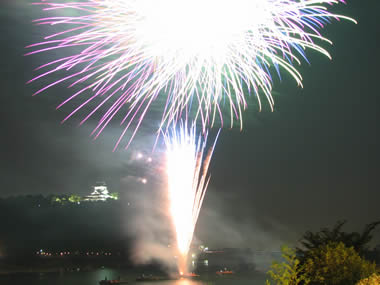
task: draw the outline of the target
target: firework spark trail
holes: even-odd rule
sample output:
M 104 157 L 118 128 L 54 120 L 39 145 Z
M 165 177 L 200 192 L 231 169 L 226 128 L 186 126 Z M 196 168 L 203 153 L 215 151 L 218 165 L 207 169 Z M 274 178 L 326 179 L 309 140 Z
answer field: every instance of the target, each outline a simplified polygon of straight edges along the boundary
M 201 120 L 203 133 L 218 119 L 223 123 L 222 105 L 225 98 L 229 107 L 231 127 L 236 117 L 242 128 L 242 111 L 247 105 L 245 93 L 255 95 L 261 108 L 263 96 L 273 108 L 271 68 L 287 71 L 302 87 L 302 77 L 293 65 L 306 58 L 305 49 L 309 48 L 330 57 L 327 51 L 314 41 L 331 42 L 318 32 L 332 19 L 353 19 L 328 12 L 327 7 L 345 0 L 181 0 L 84 0 L 76 2 L 64 1 L 48 2 L 41 0 L 37 5 L 44 6 L 43 10 L 58 13 L 69 12 L 76 16 L 57 15 L 36 20 L 37 25 L 54 25 L 59 30 L 48 37 L 42 42 L 28 46 L 34 49 L 30 54 L 66 49 L 70 50 L 72 54 L 42 65 L 38 69 L 48 68 L 30 82 L 60 71 L 67 72 L 67 76 L 51 83 L 34 94 L 38 94 L 59 83 L 67 81 L 70 87 L 78 86 L 80 90 L 63 102 L 60 107 L 85 92 L 94 92 L 91 96 L 71 112 L 65 120 L 96 99 L 101 100 L 80 123 L 83 123 L 104 105 L 105 110 L 94 131 L 96 138 L 124 106 L 126 113 L 122 121 L 126 126 L 116 146 L 120 143 L 122 137 L 133 124 L 135 129 L 130 137 L 130 143 L 150 106 L 159 95 L 166 96 L 166 105 L 162 107 L 162 118 L 160 129 L 165 131 L 184 114 L 189 115 L 190 105 L 194 105 L 195 113 L 190 119 L 194 121 Z
M 186 271 L 186 259 L 193 236 L 196 224 L 206 191 L 210 179 L 207 174 L 211 158 L 218 135 L 215 140 L 214 145 L 205 153 L 207 139 L 207 135 L 197 137 L 195 126 L 188 128 L 186 124 L 182 124 L 178 132 L 175 126 L 165 136 L 167 163 L 168 187 L 168 192 L 170 207 L 170 211 L 176 235 L 176 239 L 179 253 L 179 268 L 182 273 Z

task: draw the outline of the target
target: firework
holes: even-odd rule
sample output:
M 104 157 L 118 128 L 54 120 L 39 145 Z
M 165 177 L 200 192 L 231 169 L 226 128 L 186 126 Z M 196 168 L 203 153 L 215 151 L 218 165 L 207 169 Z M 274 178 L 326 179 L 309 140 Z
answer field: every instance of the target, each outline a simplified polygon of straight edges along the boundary
M 168 192 L 170 207 L 170 211 L 176 235 L 176 239 L 179 253 L 179 266 L 180 272 L 184 272 L 186 268 L 186 259 L 192 239 L 199 213 L 209 182 L 209 178 L 207 174 L 211 157 L 216 143 L 210 148 L 207 154 L 205 154 L 207 136 L 196 136 L 196 127 L 187 128 L 186 124 L 182 124 L 178 132 L 175 125 L 165 137 L 167 164 L 168 186 Z
M 41 0 L 37 5 L 42 5 L 44 10 L 55 15 L 34 21 L 40 25 L 53 25 L 56 31 L 41 42 L 28 47 L 33 49 L 29 54 L 59 50 L 59 54 L 66 54 L 39 67 L 42 72 L 33 81 L 62 70 L 67 75 L 52 82 L 35 93 L 39 94 L 50 87 L 66 81 L 69 87 L 77 86 L 78 90 L 60 104 L 58 108 L 85 93 L 91 93 L 64 120 L 69 118 L 92 101 L 97 102 L 80 123 L 86 122 L 95 112 L 103 112 L 93 133 L 96 138 L 119 112 L 124 112 L 122 123 L 125 128 L 116 146 L 131 127 L 130 143 L 148 110 L 158 96 L 162 96 L 166 104 L 162 104 L 162 119 L 159 129 L 166 129 L 181 117 L 185 119 L 191 114 L 191 120 L 200 120 L 204 131 L 218 119 L 223 124 L 223 109 L 228 109 L 231 126 L 236 118 L 242 127 L 242 111 L 247 105 L 245 95 L 251 94 L 256 97 L 261 108 L 263 96 L 273 108 L 271 70 L 283 70 L 291 75 L 300 86 L 302 78 L 293 63 L 299 64 L 303 57 L 306 61 L 305 49 L 310 48 L 329 57 L 328 52 L 318 44 L 329 41 L 318 32 L 332 19 L 353 19 L 328 12 L 326 6 L 345 1 L 340 0 L 183 0 L 94 0 L 45 2 Z

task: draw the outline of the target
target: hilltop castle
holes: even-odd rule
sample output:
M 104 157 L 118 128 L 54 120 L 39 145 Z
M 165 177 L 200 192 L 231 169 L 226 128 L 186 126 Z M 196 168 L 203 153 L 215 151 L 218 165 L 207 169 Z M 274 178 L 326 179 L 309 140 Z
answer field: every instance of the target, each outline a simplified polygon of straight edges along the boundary
M 97 182 L 95 186 L 93 186 L 93 191 L 90 195 L 83 197 L 83 200 L 86 201 L 105 201 L 108 199 L 113 199 L 113 198 L 109 193 L 107 186 L 105 182 Z

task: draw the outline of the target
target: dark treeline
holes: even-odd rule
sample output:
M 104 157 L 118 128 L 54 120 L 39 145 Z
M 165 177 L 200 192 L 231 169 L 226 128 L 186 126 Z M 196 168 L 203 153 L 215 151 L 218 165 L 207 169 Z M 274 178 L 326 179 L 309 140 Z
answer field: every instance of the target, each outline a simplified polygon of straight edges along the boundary
M 62 258 L 61 252 L 70 252 L 67 258 L 98 258 L 102 257 L 127 259 L 132 241 L 127 232 L 126 216 L 133 211 L 133 206 L 126 207 L 127 202 L 122 199 L 93 202 L 58 203 L 54 202 L 57 196 L 44 196 L 40 195 L 34 196 L 25 196 L 11 197 L 0 199 L 0 256 L 4 260 L 21 260 L 26 261 L 47 258 L 38 254 L 39 251 L 53 254 L 48 258 L 55 259 Z M 70 196 L 60 196 L 68 201 Z
M 379 264 L 380 262 L 380 245 L 377 245 L 376 248 L 370 248 L 370 242 L 372 241 L 375 229 L 380 226 L 380 221 L 376 221 L 365 225 L 361 232 L 349 232 L 342 230 L 347 221 L 343 220 L 337 222 L 331 229 L 327 227 L 323 228 L 319 231 L 315 232 L 308 231 L 304 233 L 302 237 L 299 241 L 301 246 L 297 248 L 297 255 L 302 263 L 307 257 L 309 252 L 331 242 L 336 243 L 342 242 L 347 247 L 353 247 L 356 252 L 361 256 L 366 258 Z

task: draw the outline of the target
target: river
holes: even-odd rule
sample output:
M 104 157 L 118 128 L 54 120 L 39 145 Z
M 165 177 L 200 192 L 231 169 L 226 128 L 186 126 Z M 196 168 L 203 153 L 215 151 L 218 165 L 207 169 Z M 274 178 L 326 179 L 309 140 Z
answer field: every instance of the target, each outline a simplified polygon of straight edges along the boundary
M 241 274 L 236 274 L 232 276 L 217 276 L 214 274 L 202 275 L 199 280 L 192 280 L 186 279 L 165 281 L 143 282 L 135 282 L 140 273 L 129 271 L 121 271 L 105 268 L 89 272 L 48 273 L 41 274 L 37 273 L 29 273 L 5 275 L 0 275 L 0 284 L 3 285 L 98 285 L 99 281 L 107 277 L 107 279 L 116 279 L 120 277 L 123 280 L 127 280 L 128 284 L 135 285 L 207 285 L 265 285 L 265 275 L 260 273 L 239 275 Z

